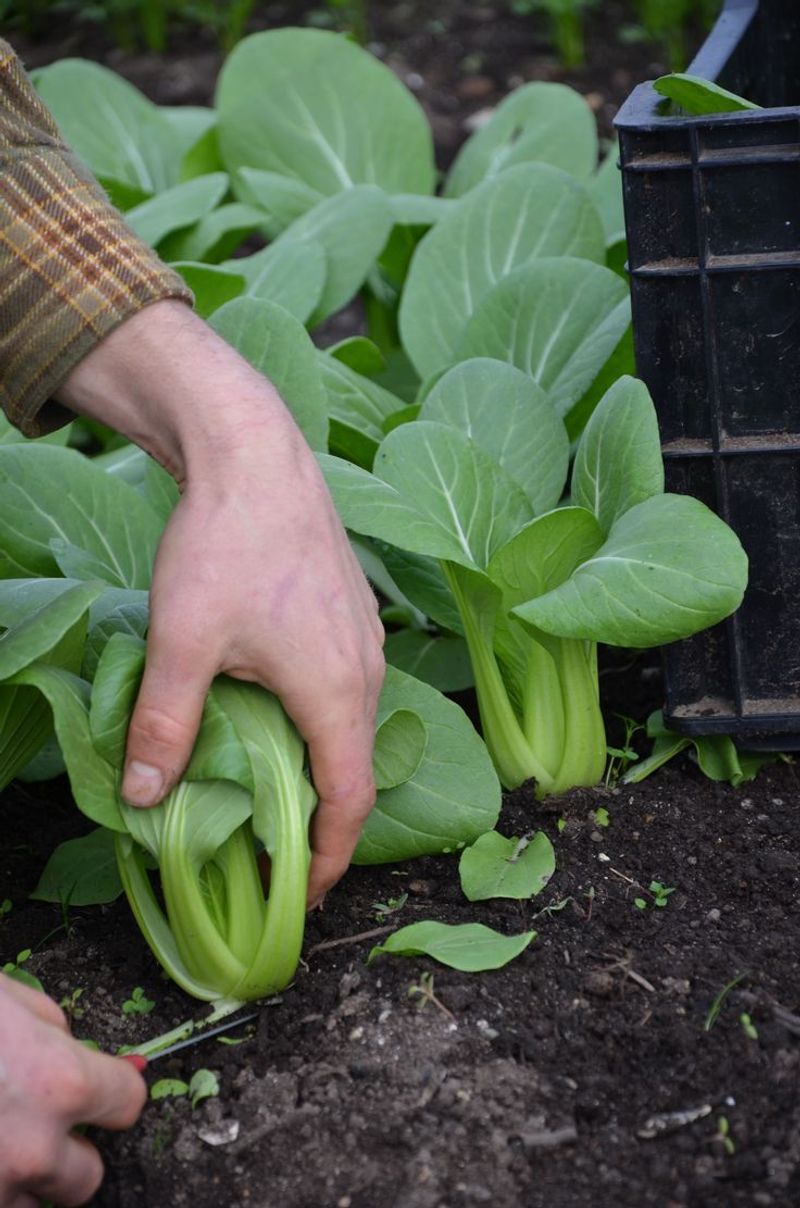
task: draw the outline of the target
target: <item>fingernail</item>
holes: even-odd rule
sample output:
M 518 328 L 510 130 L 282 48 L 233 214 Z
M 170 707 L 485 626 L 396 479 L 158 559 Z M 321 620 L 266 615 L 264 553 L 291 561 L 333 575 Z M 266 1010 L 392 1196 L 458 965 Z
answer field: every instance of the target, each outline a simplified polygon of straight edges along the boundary
M 164 779 L 163 773 L 158 769 L 137 760 L 131 760 L 126 769 L 122 787 L 122 796 L 128 804 L 136 806 L 153 806 L 163 797 Z
M 141 1075 L 147 1067 L 148 1063 L 146 1058 L 139 1054 L 130 1053 L 122 1055 L 122 1059 L 131 1064 Z

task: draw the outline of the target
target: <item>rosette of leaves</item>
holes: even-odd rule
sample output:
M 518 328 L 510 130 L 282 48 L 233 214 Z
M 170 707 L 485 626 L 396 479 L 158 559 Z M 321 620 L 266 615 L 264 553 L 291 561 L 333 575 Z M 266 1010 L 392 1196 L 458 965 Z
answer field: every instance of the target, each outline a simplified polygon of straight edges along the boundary
M 511 788 L 533 777 L 540 797 L 600 780 L 605 763 L 606 739 L 599 704 L 596 643 L 646 648 L 683 638 L 721 620 L 739 606 L 746 582 L 747 559 L 734 532 L 695 498 L 665 493 L 658 429 L 653 405 L 643 383 L 624 376 L 606 393 L 585 429 L 576 452 L 568 500 L 564 499 L 570 448 L 563 422 L 543 391 L 525 374 L 504 363 L 482 358 L 463 362 L 441 377 L 424 401 L 419 419 L 394 429 L 381 444 L 371 473 L 327 456 L 322 464 L 342 518 L 349 528 L 401 550 L 386 562 L 402 591 L 427 615 L 463 632 L 470 653 L 484 736 L 503 784 Z
M 288 983 L 294 972 L 302 944 L 308 859 L 308 824 L 316 799 L 305 771 L 305 745 L 275 698 L 258 687 L 222 678 L 212 686 L 193 756 L 183 779 L 161 806 L 147 812 L 126 807 L 118 796 L 128 719 L 138 690 L 148 618 L 147 597 L 154 550 L 175 497 L 171 483 L 155 467 L 140 480 L 141 491 L 72 450 L 16 443 L 0 449 L 0 539 L 4 553 L 0 583 L 0 623 L 9 631 L 0 641 L 0 700 L 15 698 L 36 710 L 30 726 L 21 712 L 20 729 L 29 735 L 8 765 L 12 776 L 50 730 L 50 714 L 78 807 L 112 835 L 121 880 L 143 934 L 166 971 L 188 992 L 205 999 L 262 997 Z M 500 806 L 500 787 L 485 748 L 465 714 L 431 687 L 391 668 L 380 700 L 374 765 L 379 797 L 355 855 L 361 863 L 394 860 L 461 847 L 494 825 Z M 70 900 L 72 876 L 81 879 L 82 902 L 90 901 L 85 881 L 87 859 L 97 859 L 104 867 L 104 900 L 108 900 L 107 846 L 94 833 L 61 866 L 52 896 Z M 271 858 L 270 891 L 265 899 L 256 864 L 256 839 Z

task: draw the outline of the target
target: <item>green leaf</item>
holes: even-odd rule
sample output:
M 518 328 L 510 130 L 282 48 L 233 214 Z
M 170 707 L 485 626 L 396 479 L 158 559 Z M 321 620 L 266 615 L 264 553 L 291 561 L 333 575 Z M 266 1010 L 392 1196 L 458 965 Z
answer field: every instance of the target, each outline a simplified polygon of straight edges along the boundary
M 90 613 L 90 625 L 83 657 L 82 675 L 89 680 L 94 679 L 98 662 L 106 645 L 115 634 L 119 633 L 142 640 L 147 632 L 149 621 L 149 597 L 147 591 L 108 588 L 92 606 Z
M 388 663 L 443 692 L 451 693 L 461 691 L 473 686 L 474 680 L 468 651 L 464 640 L 459 637 L 441 637 L 421 629 L 404 629 L 397 632 L 387 634 L 384 647 L 385 656 Z
M 202 318 L 207 319 L 221 306 L 242 294 L 246 284 L 243 275 L 223 269 L 217 266 L 189 262 L 173 261 L 170 265 L 184 280 L 194 295 L 194 309 Z
M 474 357 L 487 357 L 510 362 L 534 378 L 545 390 L 559 415 L 565 416 L 595 378 L 624 333 L 631 315 L 627 284 L 611 271 L 588 261 L 561 257 L 539 260 L 501 280 L 476 309 L 459 342 L 455 360 L 465 360 Z
M 182 1097 L 188 1095 L 189 1091 L 189 1084 L 181 1080 L 172 1078 L 162 1078 L 153 1083 L 150 1089 L 150 1099 L 157 1100 L 172 1097 Z
M 490 455 L 526 493 L 536 514 L 547 511 L 556 505 L 562 495 L 567 475 L 569 456 L 569 443 L 564 425 L 542 389 L 526 374 L 508 363 L 482 358 L 462 362 L 440 377 L 422 404 L 419 418 L 457 427 Z
M 448 925 L 430 920 L 416 923 L 398 930 L 370 952 L 368 964 L 379 954 L 392 954 L 406 956 L 428 956 L 449 967 L 466 972 L 480 972 L 501 968 L 523 952 L 537 935 L 533 930 L 516 936 L 504 936 L 481 924 Z
M 265 224 L 265 213 L 256 207 L 237 202 L 229 202 L 204 215 L 188 230 L 174 232 L 164 243 L 161 249 L 161 256 L 171 261 L 203 261 L 209 264 L 215 264 L 230 257 L 248 235 Z
M 381 556 L 387 570 L 397 586 L 412 604 L 439 626 L 456 634 L 462 634 L 463 628 L 461 618 L 438 559 L 422 554 L 414 554 L 389 545 L 380 547 Z
M 36 887 L 30 895 L 33 899 L 64 904 L 75 907 L 109 903 L 119 897 L 123 891 L 116 860 L 113 832 L 99 827 L 86 835 L 60 844 L 50 857 Z
M 633 344 L 632 326 L 629 324 L 604 364 L 578 402 L 573 405 L 565 417 L 565 422 L 570 440 L 574 441 L 580 436 L 589 418 L 593 413 L 600 400 L 617 379 L 625 375 L 634 376 L 636 372 L 636 367 Z
M 551 842 L 544 832 L 538 832 L 530 841 L 504 837 L 494 830 L 483 835 L 469 848 L 463 852 L 459 864 L 460 887 L 469 901 L 476 901 L 497 898 L 528 899 L 539 893 L 549 881 L 555 870 L 555 856 Z
M 747 560 L 735 533 L 699 501 L 686 496 L 667 494 L 644 500 L 617 520 L 603 546 L 574 572 L 570 579 L 551 591 L 514 609 L 515 615 L 545 632 L 561 637 L 582 638 L 621 646 L 644 647 L 658 645 L 691 635 L 729 615 L 740 603 L 746 582 Z
M 247 165 L 298 179 L 326 196 L 360 183 L 377 184 L 389 192 L 431 193 L 434 185 L 433 151 L 430 129 L 420 105 L 387 67 L 349 40 L 327 31 L 288 28 L 255 34 L 239 43 L 222 69 L 217 90 L 221 152 L 229 171 Z
M 488 577 L 501 589 L 505 611 L 556 588 L 567 580 L 579 566 L 596 553 L 602 544 L 604 535 L 595 517 L 587 509 L 566 505 L 535 519 L 514 535 L 492 558 L 487 569 Z
M 354 430 L 364 440 L 369 442 L 371 453 L 369 459 L 369 465 L 384 435 L 384 424 L 389 417 L 403 409 L 404 402 L 329 351 L 317 350 L 317 363 L 328 398 L 328 412 L 331 420 Z
M 525 494 L 493 460 L 463 434 L 440 424 L 418 421 L 397 428 L 386 437 L 378 452 L 373 476 L 336 458 L 323 456 L 319 459 L 344 525 L 363 535 L 375 537 L 414 552 L 473 566 L 484 566 L 493 553 L 533 512 Z
M 537 82 L 523 85 L 503 100 L 488 123 L 475 132 L 463 146 L 447 179 L 445 194 L 449 197 L 461 196 L 485 179 L 495 176 L 518 163 L 543 162 L 565 170 L 579 179 L 587 179 L 595 168 L 597 157 L 596 119 L 582 96 L 573 89 L 560 84 Z
M 219 1095 L 219 1082 L 217 1076 L 213 1071 L 206 1069 L 199 1069 L 193 1073 L 188 1089 L 188 1093 L 191 1101 L 192 1109 L 196 1107 L 202 1100 Z
M 56 734 L 66 762 L 73 795 L 78 806 L 85 815 L 98 824 L 123 833 L 126 829 L 118 803 L 116 770 L 98 755 L 93 746 L 89 725 L 89 685 L 71 673 L 59 668 L 37 664 L 20 671 L 11 682 L 33 687 L 40 691 L 52 709 Z
M 544 258 L 567 256 L 603 263 L 606 254 L 601 221 L 584 188 L 569 174 L 543 164 L 522 164 L 476 187 L 447 214 L 422 240 L 413 258 L 400 309 L 400 326 L 404 345 L 423 379 L 452 364 L 467 322 L 493 287 L 513 272 Z
M 324 288 L 311 320 L 312 325 L 316 325 L 346 305 L 362 285 L 385 245 L 392 227 L 392 216 L 387 199 L 381 190 L 371 185 L 359 185 L 325 199 L 290 225 L 275 242 L 276 247 L 289 240 L 293 246 L 310 242 L 321 246 L 325 253 L 327 272 Z
M 456 203 L 455 199 L 411 193 L 390 195 L 389 200 L 395 223 L 404 226 L 433 226 L 442 218 L 450 213 Z
M 140 238 L 154 247 L 167 235 L 190 226 L 215 208 L 228 189 L 228 177 L 226 173 L 214 173 L 175 185 L 128 211 L 126 215 L 126 221 Z
M 463 434 L 442 424 L 419 420 L 396 429 L 385 438 L 375 459 L 375 474 L 392 486 L 431 524 L 448 537 L 452 552 L 438 555 L 466 566 L 484 568 L 492 555 L 518 528 L 532 517 L 532 508 L 527 498 L 506 472 L 473 441 Z M 417 549 L 398 531 L 393 536 L 372 533 L 414 552 L 437 553 L 433 548 Z
M 397 710 L 411 711 L 423 719 L 427 739 L 423 759 L 410 779 L 394 788 L 379 791 L 375 807 L 366 821 L 353 861 L 360 864 L 381 863 L 445 851 L 470 842 L 497 822 L 501 801 L 500 786 L 485 747 L 463 710 L 431 687 L 389 666 L 380 699 L 380 715 L 386 716 Z
M 45 592 L 26 593 L 23 582 L 16 586 L 13 597 L 5 599 L 5 609 L 0 602 L 0 618 L 9 628 L 0 637 L 0 681 L 7 680 L 35 661 L 48 661 L 56 650 L 60 662 L 77 671 L 85 634 L 88 609 L 103 591 L 100 584 L 67 584 L 64 591 L 55 593 L 49 581 Z M 17 620 L 16 615 L 22 610 L 24 619 Z M 4 593 L 0 591 L 1 602 Z
M 664 491 L 664 474 L 657 417 L 648 391 L 643 382 L 631 377 L 622 377 L 610 388 L 589 419 L 578 446 L 571 482 L 572 502 L 595 514 L 605 533 L 609 532 L 616 520 L 633 506 Z
M 325 391 L 316 364 L 313 345 L 302 324 L 280 306 L 262 299 L 244 297 L 227 304 L 212 315 L 211 326 L 239 352 L 256 370 L 269 378 L 289 408 L 312 448 L 323 449 L 327 446 L 327 423 Z
M 234 192 L 245 202 L 257 206 L 267 219 L 265 225 L 271 239 L 275 238 L 289 225 L 323 200 L 324 194 L 298 180 L 278 172 L 265 171 L 245 166 L 235 172 L 233 178 Z
M 186 141 L 165 114 L 116 72 L 86 60 L 64 59 L 35 72 L 33 78 L 38 92 L 55 118 L 66 141 L 100 178 L 119 182 L 147 193 L 156 193 L 178 183 Z
M 406 709 L 396 709 L 380 722 L 377 729 L 373 754 L 373 768 L 377 790 L 391 789 L 410 780 L 419 767 L 425 753 L 427 737 L 424 723 L 418 714 Z
M 301 323 L 306 323 L 318 305 L 324 289 L 328 269 L 324 250 L 320 243 L 312 241 L 302 243 L 288 239 L 274 244 L 249 256 L 226 261 L 223 267 L 228 271 L 237 273 L 244 279 L 247 296 L 279 304 Z
M 654 89 L 677 104 L 684 113 L 692 115 L 701 115 L 735 111 L 759 109 L 758 105 L 721 87 L 713 82 L 685 73 L 674 73 L 660 77 L 653 82 Z
M 157 517 L 131 486 L 93 465 L 89 459 L 74 451 L 43 446 L 0 446 L 0 572 L 3 577 L 53 575 L 59 570 L 49 542 L 57 538 L 96 558 L 96 566 L 104 568 L 103 580 L 119 587 L 147 588 L 161 527 Z
M 167 106 L 161 105 L 157 108 L 172 130 L 177 142 L 178 153 L 181 157 L 180 178 L 186 180 L 223 169 L 216 148 L 216 135 L 217 115 L 213 109 L 205 106 L 183 105 Z
M 386 367 L 386 360 L 382 352 L 373 341 L 363 336 L 352 336 L 324 349 L 328 356 L 332 357 L 360 375 L 370 377 L 383 371 Z

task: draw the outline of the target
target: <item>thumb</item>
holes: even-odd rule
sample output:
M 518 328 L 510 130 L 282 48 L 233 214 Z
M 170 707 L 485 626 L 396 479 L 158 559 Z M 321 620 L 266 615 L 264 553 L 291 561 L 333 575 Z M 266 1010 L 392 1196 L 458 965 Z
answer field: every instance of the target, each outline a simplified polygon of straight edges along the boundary
M 167 643 L 161 643 L 151 630 L 144 674 L 128 730 L 125 765 L 121 792 L 125 801 L 133 806 L 148 807 L 157 804 L 178 781 L 189 760 L 196 738 L 206 697 L 216 669 L 196 659 L 197 651 L 184 650 L 176 645 L 174 632 Z

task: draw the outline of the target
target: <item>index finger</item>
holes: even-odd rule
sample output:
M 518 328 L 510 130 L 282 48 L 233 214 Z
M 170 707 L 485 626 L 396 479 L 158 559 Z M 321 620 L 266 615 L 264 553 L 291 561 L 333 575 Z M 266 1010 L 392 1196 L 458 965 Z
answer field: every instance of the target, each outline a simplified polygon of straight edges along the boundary
M 363 826 L 374 804 L 376 795 L 372 766 L 372 750 L 374 738 L 374 723 L 365 718 L 357 724 L 331 726 L 315 741 L 309 741 L 309 756 L 312 774 L 319 801 L 312 823 L 311 832 L 312 858 L 309 877 L 308 902 L 309 908 L 317 905 L 324 895 L 346 871 Z
M 83 1049 L 83 1070 L 85 1082 L 81 1105 L 76 1105 L 76 1113 L 80 1118 L 80 1122 L 114 1130 L 128 1129 L 138 1118 L 146 1100 L 147 1090 L 144 1080 L 131 1063 L 116 1057 Z

